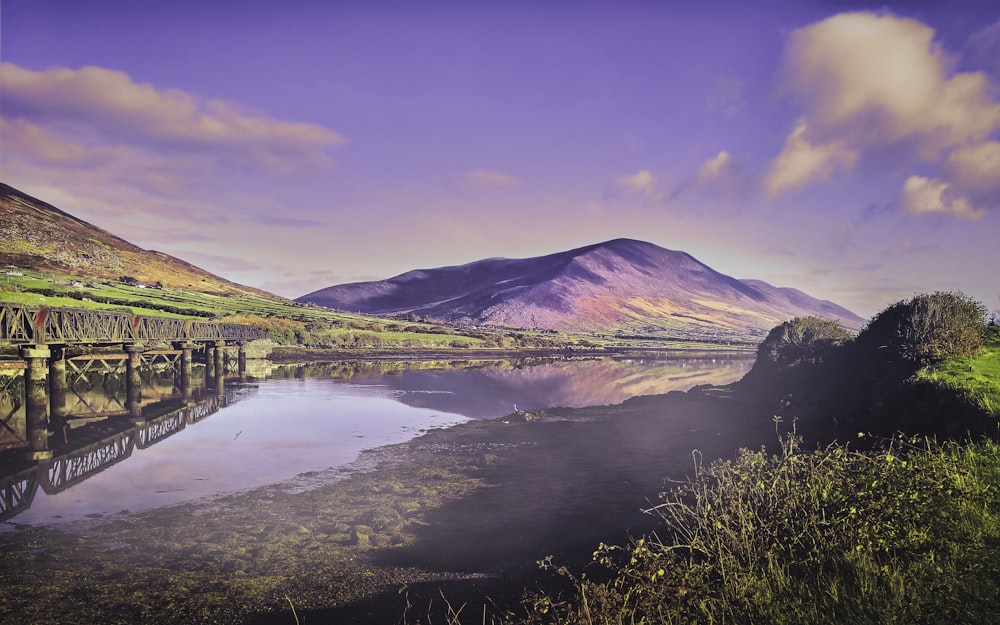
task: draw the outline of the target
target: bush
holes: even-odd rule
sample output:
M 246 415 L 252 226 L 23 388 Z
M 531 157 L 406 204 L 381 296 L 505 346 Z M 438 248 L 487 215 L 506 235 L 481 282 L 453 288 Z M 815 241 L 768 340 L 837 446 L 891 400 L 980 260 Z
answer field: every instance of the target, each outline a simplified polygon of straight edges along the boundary
M 858 344 L 870 350 L 887 350 L 889 358 L 896 358 L 914 365 L 921 366 L 955 356 L 974 356 L 980 350 L 986 330 L 986 309 L 982 304 L 960 293 L 936 292 L 931 294 L 920 294 L 909 300 L 901 301 L 891 305 L 877 315 L 859 335 Z
M 834 348 L 852 339 L 853 335 L 834 321 L 818 317 L 798 317 L 774 327 L 758 348 L 756 364 L 784 366 L 822 362 L 823 358 Z

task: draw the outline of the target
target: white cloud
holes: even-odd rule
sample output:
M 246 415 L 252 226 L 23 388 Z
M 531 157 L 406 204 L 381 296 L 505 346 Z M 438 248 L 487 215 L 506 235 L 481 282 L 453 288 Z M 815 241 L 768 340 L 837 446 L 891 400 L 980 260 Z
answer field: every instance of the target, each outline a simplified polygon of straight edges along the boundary
M 724 177 L 733 170 L 733 164 L 731 156 L 727 151 L 721 150 L 716 156 L 706 161 L 699 169 L 694 180 L 696 184 L 702 184 L 709 183 Z
M 938 165 L 957 150 L 955 169 L 970 175 L 919 183 L 921 176 L 910 177 L 901 196 L 910 214 L 938 212 L 967 218 L 980 212 L 970 207 L 963 210 L 964 183 L 976 175 L 960 153 L 986 141 L 1000 126 L 1000 105 L 997 88 L 984 71 L 957 72 L 955 59 L 934 40 L 934 30 L 915 20 L 870 13 L 843 13 L 794 31 L 787 42 L 781 74 L 783 90 L 802 106 L 802 114 L 779 155 L 773 160 L 762 182 L 769 196 L 824 180 L 839 170 L 850 170 L 864 155 L 894 147 L 894 157 L 912 158 L 925 164 Z
M 904 182 L 899 198 L 900 206 L 905 213 L 917 217 L 936 214 L 969 220 L 978 220 L 987 214 L 984 210 L 975 208 L 966 197 L 954 193 L 949 183 L 935 179 L 930 179 L 920 176 L 911 176 Z
M 648 170 L 641 170 L 633 174 L 623 176 L 617 179 L 615 184 L 618 188 L 631 193 L 641 193 L 654 200 L 659 195 L 656 188 L 656 177 Z
M 671 200 L 684 195 L 698 202 L 700 206 L 738 208 L 737 201 L 745 197 L 748 190 L 748 181 L 739 165 L 728 151 L 720 150 L 716 155 L 703 162 L 694 175 L 683 181 L 672 193 Z
M 850 169 L 858 158 L 858 152 L 839 141 L 831 141 L 825 144 L 813 145 L 807 138 L 807 122 L 801 121 L 787 139 L 782 152 L 770 165 L 763 179 L 764 190 L 769 196 L 774 196 L 784 191 L 797 188 L 826 179 L 839 169 Z
M 859 148 L 907 140 L 914 141 L 922 157 L 934 159 L 945 150 L 971 140 L 981 140 L 1000 125 L 1000 105 L 995 102 L 996 93 L 983 72 L 954 73 L 953 61 L 933 39 L 934 30 L 915 20 L 865 13 L 850 13 L 835 16 L 793 32 L 786 49 L 783 76 L 784 87 L 805 109 L 812 141 L 825 143 L 832 137 L 843 138 Z

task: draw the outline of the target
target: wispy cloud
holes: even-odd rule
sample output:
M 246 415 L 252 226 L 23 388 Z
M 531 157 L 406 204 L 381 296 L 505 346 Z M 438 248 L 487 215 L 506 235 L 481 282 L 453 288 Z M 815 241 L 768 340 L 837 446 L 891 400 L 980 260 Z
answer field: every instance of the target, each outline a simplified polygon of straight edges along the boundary
M 277 202 L 272 191 L 326 172 L 334 165 L 329 152 L 344 141 L 338 133 L 318 125 L 274 119 L 231 102 L 216 100 L 136 81 L 123 72 L 97 67 L 36 71 L 0 62 L 0 89 L 4 98 L 0 117 L 0 162 L 6 182 L 123 236 L 156 245 L 197 240 L 199 227 L 238 220 L 270 226 L 313 227 L 319 223 L 301 216 L 289 217 L 287 202 Z
M 317 125 L 276 120 L 262 114 L 246 111 L 236 103 L 199 97 L 176 89 L 159 89 L 150 84 L 134 82 L 127 73 L 91 66 L 79 69 L 57 68 L 37 72 L 6 62 L 0 64 L 0 88 L 4 95 L 4 118 L 44 128 L 63 140 L 62 144 L 46 153 L 57 160 L 79 157 L 89 148 L 109 146 L 141 146 L 147 149 L 176 152 L 210 152 L 223 159 L 270 174 L 292 173 L 304 167 L 327 166 L 331 160 L 326 151 L 344 141 L 337 133 Z
M 655 175 L 649 170 L 643 169 L 632 174 L 621 176 L 614 182 L 617 189 L 626 193 L 634 193 L 641 194 L 651 199 L 659 199 L 662 195 L 657 188 L 657 180 Z
M 721 149 L 717 154 L 702 163 L 695 174 L 686 179 L 673 191 L 670 198 L 675 199 L 682 196 L 695 196 L 699 198 L 732 205 L 735 200 L 743 199 L 748 196 L 749 188 L 748 181 L 741 166 L 737 163 L 729 152 Z

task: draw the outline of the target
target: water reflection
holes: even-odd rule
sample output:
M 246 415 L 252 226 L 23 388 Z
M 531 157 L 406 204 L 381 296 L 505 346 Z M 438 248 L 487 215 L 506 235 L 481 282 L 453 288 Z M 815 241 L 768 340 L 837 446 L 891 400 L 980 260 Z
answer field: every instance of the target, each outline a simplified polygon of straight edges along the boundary
M 74 381 L 66 402 L 68 416 L 51 421 L 53 459 L 39 463 L 26 462 L 22 449 L 3 450 L 4 436 L 16 441 L 23 413 L 16 376 L 0 386 L 0 419 L 5 430 L 0 433 L 0 523 L 0 529 L 12 529 L 14 523 L 38 524 L 140 511 L 296 478 L 303 485 L 336 479 L 361 451 L 410 439 L 429 428 L 450 426 L 470 418 L 498 417 L 514 411 L 556 406 L 571 407 L 617 403 L 634 396 L 688 389 L 697 384 L 724 384 L 740 378 L 753 363 L 749 358 L 715 356 L 700 358 L 600 358 L 451 361 L 346 361 L 282 367 L 260 362 L 248 368 L 258 378 L 252 385 L 229 380 L 220 395 L 217 383 L 206 386 L 204 372 L 197 371 L 188 398 L 180 397 L 173 372 L 153 368 L 143 373 L 142 422 L 127 419 L 125 387 L 117 371 L 86 372 Z
M 619 358 L 540 358 L 497 360 L 443 361 L 344 361 L 275 367 L 270 374 L 274 377 L 325 377 L 357 384 L 379 385 L 389 390 L 398 401 L 414 407 L 427 408 L 460 414 L 469 418 L 491 418 L 508 414 L 515 409 L 526 410 L 548 407 L 578 407 L 619 403 L 634 396 L 663 394 L 675 390 L 684 391 L 701 384 L 727 384 L 739 379 L 752 367 L 753 359 L 745 356 L 716 355 L 703 357 Z

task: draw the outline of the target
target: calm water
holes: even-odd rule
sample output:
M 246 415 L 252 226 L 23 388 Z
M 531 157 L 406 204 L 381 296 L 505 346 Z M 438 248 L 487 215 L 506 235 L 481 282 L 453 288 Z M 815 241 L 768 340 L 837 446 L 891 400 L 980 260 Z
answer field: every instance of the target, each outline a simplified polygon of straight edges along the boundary
M 67 442 L 97 440 L 88 447 L 88 456 L 69 445 L 57 452 L 55 462 L 26 470 L 40 483 L 26 509 L 9 516 L 0 531 L 10 530 L 17 524 L 45 524 L 135 512 L 281 481 L 315 472 L 319 479 L 334 479 L 336 470 L 351 464 L 362 450 L 405 441 L 431 428 L 447 427 L 467 420 L 502 416 L 514 411 L 556 406 L 570 407 L 618 403 L 634 396 L 685 390 L 701 383 L 723 384 L 741 378 L 753 362 L 746 358 L 709 357 L 678 359 L 550 359 L 456 362 L 342 362 L 295 366 L 257 365 L 252 383 L 230 383 L 223 398 L 199 388 L 197 405 L 186 412 L 161 410 L 163 417 L 152 419 L 142 433 L 118 418 L 73 420 Z M 72 393 L 68 405 L 80 414 L 120 408 L 122 389 L 114 380 Z M 144 414 L 155 414 L 157 402 L 171 401 L 171 383 L 157 383 L 153 376 L 144 392 Z M 5 415 L 14 407 L 0 405 Z

